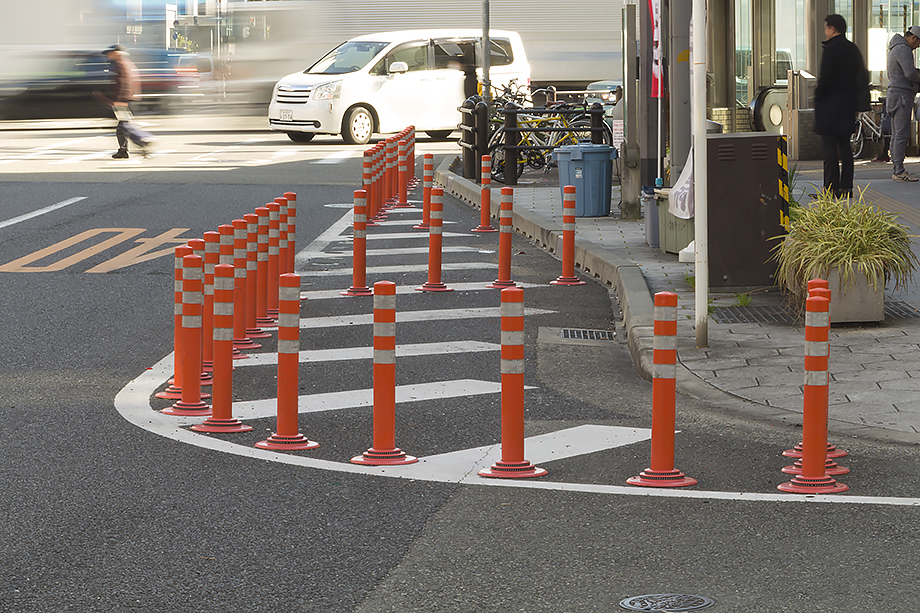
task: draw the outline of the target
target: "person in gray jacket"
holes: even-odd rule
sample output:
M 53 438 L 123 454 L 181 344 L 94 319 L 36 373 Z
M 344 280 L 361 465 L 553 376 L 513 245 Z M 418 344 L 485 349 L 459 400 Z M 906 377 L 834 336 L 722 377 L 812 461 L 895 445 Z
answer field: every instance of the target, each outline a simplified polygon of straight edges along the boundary
M 920 45 L 920 26 L 911 26 L 904 35 L 896 34 L 890 39 L 887 66 L 888 84 L 886 106 L 886 111 L 891 118 L 892 132 L 890 147 L 890 154 L 893 165 L 893 180 L 898 181 L 914 182 L 918 180 L 907 172 L 904 167 L 905 148 L 909 138 L 911 117 L 913 112 L 914 100 L 920 81 L 920 73 L 915 66 L 913 53 Z

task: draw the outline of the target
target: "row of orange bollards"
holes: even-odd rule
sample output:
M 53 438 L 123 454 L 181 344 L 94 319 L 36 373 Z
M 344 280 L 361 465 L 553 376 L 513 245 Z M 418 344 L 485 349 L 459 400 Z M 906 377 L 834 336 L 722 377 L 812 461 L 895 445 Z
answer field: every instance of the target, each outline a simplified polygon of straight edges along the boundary
M 417 184 L 414 172 L 415 164 L 415 127 L 409 126 L 397 134 L 375 145 L 364 152 L 362 174 L 362 188 L 366 192 L 368 225 L 372 225 L 385 218 L 387 210 L 392 207 L 408 207 L 408 192 Z

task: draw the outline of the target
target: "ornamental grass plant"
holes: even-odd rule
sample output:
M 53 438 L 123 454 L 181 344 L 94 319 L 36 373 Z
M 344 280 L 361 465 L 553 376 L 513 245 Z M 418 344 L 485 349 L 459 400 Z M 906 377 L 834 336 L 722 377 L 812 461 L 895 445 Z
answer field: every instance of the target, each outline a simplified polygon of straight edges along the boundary
M 827 279 L 832 269 L 837 268 L 843 294 L 852 287 L 859 273 L 864 274 L 873 290 L 877 290 L 879 281 L 883 281 L 883 287 L 893 280 L 895 290 L 905 287 L 912 279 L 918 260 L 911 248 L 911 237 L 906 226 L 898 222 L 896 215 L 886 212 L 866 201 L 865 190 L 859 190 L 857 199 L 835 197 L 828 191 L 820 192 L 810 203 L 790 207 L 788 235 L 777 237 L 780 241 L 773 249 L 773 259 L 777 264 L 776 282 L 797 296 L 797 301 L 805 301 L 804 290 L 808 280 L 815 278 Z

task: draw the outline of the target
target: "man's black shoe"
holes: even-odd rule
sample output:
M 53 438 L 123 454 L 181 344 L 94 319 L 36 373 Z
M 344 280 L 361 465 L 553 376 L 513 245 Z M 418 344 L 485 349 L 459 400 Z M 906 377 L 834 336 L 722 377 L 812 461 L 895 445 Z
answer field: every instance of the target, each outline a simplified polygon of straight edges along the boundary
M 114 159 L 125 159 L 129 158 L 129 155 L 127 149 L 120 149 L 114 153 L 111 157 Z

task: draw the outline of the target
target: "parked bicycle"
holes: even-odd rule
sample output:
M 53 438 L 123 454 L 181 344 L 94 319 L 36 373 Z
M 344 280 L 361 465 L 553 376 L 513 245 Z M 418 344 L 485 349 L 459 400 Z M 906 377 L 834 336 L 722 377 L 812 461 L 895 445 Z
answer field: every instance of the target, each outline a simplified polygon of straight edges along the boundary
M 867 139 L 875 143 L 881 142 L 884 137 L 882 126 L 875 122 L 875 115 L 872 111 L 858 112 L 855 132 L 851 135 L 850 142 L 851 149 L 854 159 L 859 157 L 862 153 Z
M 591 121 L 586 108 L 577 108 L 567 103 L 557 102 L 538 110 L 552 112 L 527 113 L 525 109 L 517 115 L 517 126 L 520 130 L 516 148 L 519 154 L 516 177 L 521 177 L 526 166 L 536 169 L 543 168 L 546 173 L 557 164 L 552 160 L 552 151 L 557 147 L 592 141 Z M 492 179 L 499 182 L 505 182 L 506 172 L 505 162 L 506 130 L 504 124 L 492 133 L 488 147 L 492 162 L 491 169 Z M 605 122 L 603 125 L 602 144 L 612 144 L 612 135 Z M 540 90 L 533 93 L 540 94 Z

